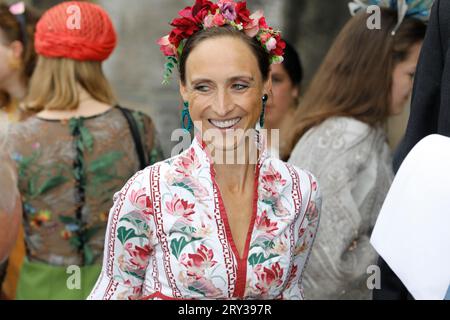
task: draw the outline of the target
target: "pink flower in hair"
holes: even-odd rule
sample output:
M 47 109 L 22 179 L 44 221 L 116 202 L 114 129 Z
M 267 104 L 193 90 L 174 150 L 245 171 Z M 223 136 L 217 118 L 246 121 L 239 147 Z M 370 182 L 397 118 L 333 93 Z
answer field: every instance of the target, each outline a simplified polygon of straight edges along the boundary
M 262 10 L 258 10 L 250 16 L 251 22 L 245 29 L 245 33 L 250 37 L 254 37 L 259 33 L 260 29 L 263 29 L 268 28 L 264 15 Z
M 167 56 L 175 56 L 177 52 L 177 51 L 174 45 L 170 42 L 169 37 L 169 35 L 166 36 L 161 38 L 157 42 L 159 46 L 160 44 L 160 49 L 166 57 Z
M 224 25 L 225 25 L 225 18 L 219 13 L 218 13 L 214 15 L 211 14 L 205 17 L 204 22 L 204 26 L 205 28 L 220 27 Z
M 269 52 L 277 48 L 277 42 L 275 38 L 273 37 L 271 37 L 266 43 L 266 47 Z
M 218 3 L 219 8 L 222 13 L 224 18 L 230 21 L 234 21 L 237 17 L 236 8 L 236 3 L 232 0 L 220 0 Z

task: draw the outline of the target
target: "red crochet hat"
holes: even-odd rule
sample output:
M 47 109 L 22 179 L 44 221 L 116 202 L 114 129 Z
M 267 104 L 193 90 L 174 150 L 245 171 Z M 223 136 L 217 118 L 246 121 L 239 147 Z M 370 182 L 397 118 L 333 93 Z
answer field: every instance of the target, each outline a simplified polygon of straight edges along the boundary
M 72 2 L 64 2 L 48 10 L 39 21 L 36 27 L 35 40 L 35 49 L 38 54 L 50 58 L 67 58 L 80 61 L 103 61 L 107 59 L 113 51 L 117 42 L 117 36 L 112 23 L 108 15 L 100 6 L 87 2 L 70 1 Z

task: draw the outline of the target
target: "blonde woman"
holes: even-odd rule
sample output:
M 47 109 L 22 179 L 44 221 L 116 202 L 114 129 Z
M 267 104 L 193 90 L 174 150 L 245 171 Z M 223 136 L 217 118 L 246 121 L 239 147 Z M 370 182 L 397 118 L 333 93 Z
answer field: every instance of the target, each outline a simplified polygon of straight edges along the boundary
M 114 107 L 116 103 L 110 85 L 102 72 L 102 62 L 109 57 L 116 45 L 116 34 L 108 14 L 97 5 L 85 2 L 64 2 L 46 12 L 37 25 L 35 47 L 39 56 L 37 65 L 31 81 L 26 107 L 38 113 L 12 129 L 8 137 L 12 156 L 16 164 L 18 176 L 18 185 L 23 204 L 27 258 L 20 272 L 17 299 L 84 299 L 90 291 L 100 271 L 108 211 L 113 195 L 134 172 L 154 162 L 161 157 L 156 144 L 155 129 L 150 118 L 141 113 Z M 80 290 L 71 290 L 67 286 L 67 271 L 69 266 L 78 266 L 81 272 Z M 67 28 L 68 6 L 77 7 L 82 17 L 80 28 Z

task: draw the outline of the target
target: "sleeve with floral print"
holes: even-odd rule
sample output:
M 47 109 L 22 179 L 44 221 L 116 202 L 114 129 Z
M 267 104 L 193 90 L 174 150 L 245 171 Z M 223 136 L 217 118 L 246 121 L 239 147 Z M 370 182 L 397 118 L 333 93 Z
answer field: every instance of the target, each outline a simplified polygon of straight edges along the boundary
M 310 172 L 302 171 L 300 175 L 302 190 L 303 207 L 301 211 L 301 214 L 295 224 L 295 235 L 294 260 L 289 274 L 288 283 L 284 295 L 285 299 L 304 300 L 303 285 L 303 275 L 309 259 L 318 230 L 322 203 L 322 199 L 319 185 L 315 177 Z
M 110 212 L 106 236 L 102 271 L 97 282 L 88 299 L 93 300 L 127 300 L 138 299 L 142 297 L 146 272 L 153 249 L 151 241 L 152 233 L 149 222 L 152 216 L 151 201 L 148 195 L 149 179 L 148 169 L 136 173 L 134 177 L 130 179 L 120 192 L 116 193 L 114 197 L 114 205 Z

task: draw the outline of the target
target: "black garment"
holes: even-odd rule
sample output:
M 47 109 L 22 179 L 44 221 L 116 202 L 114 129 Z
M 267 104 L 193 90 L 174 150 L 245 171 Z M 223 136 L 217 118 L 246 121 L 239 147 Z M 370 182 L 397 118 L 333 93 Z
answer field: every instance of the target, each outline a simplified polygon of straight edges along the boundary
M 397 171 L 412 148 L 425 137 L 432 134 L 439 134 L 450 137 L 450 54 L 449 50 L 450 30 L 450 0 L 436 0 L 433 6 L 427 32 L 423 45 L 417 69 L 413 92 L 410 118 L 405 136 L 394 156 L 394 170 Z M 396 300 L 413 299 L 400 280 L 389 267 L 380 257 L 379 264 L 381 271 L 381 290 L 374 290 L 373 296 L 374 300 Z
M 394 168 L 396 172 L 405 158 L 414 146 L 425 137 L 431 134 L 440 134 L 446 136 L 450 136 L 450 53 L 448 49 L 450 38 L 450 0 L 436 0 L 432 9 L 431 16 L 417 68 L 413 92 L 410 118 L 405 136 L 398 149 L 395 155 L 394 162 Z

